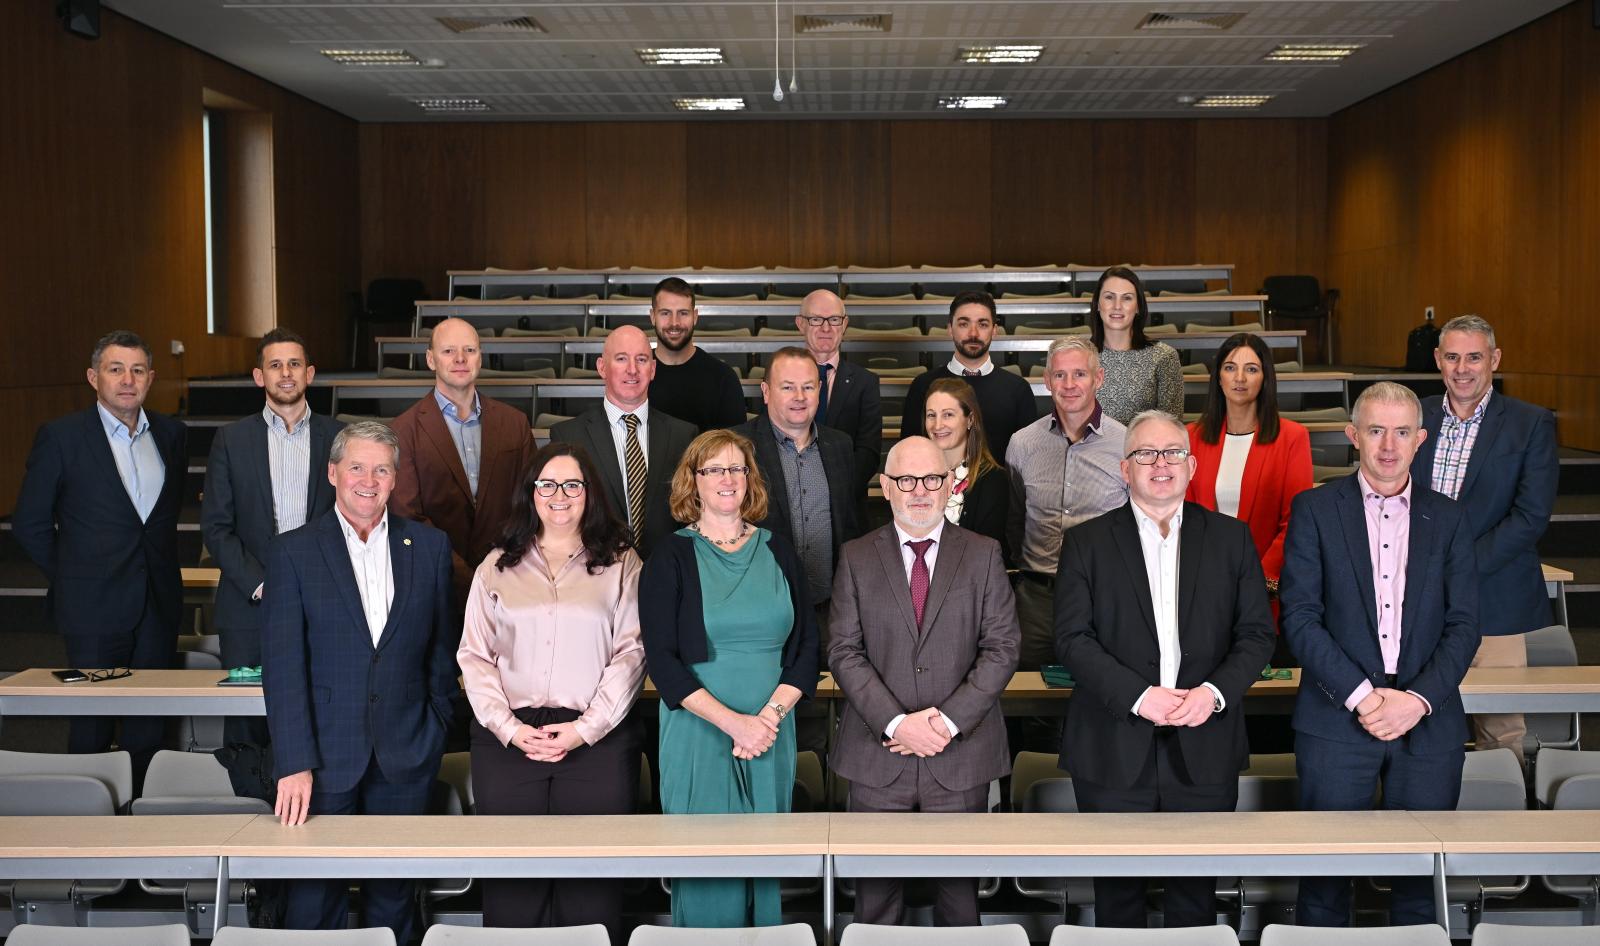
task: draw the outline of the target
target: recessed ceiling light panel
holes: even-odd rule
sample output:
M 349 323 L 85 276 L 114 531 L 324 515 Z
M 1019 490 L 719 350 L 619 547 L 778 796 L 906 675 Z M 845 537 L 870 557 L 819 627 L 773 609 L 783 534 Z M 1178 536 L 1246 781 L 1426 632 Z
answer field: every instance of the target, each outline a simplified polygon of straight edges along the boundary
M 710 65 L 722 65 L 725 61 L 721 47 L 668 47 L 666 48 L 640 48 L 635 51 L 645 65 L 665 66 Z
M 1020 64 L 1031 63 L 1038 60 L 1045 47 L 1041 45 L 996 45 L 988 46 L 962 47 L 958 52 L 957 61 L 968 63 L 989 63 Z
M 1318 62 L 1333 63 L 1341 61 L 1360 49 L 1365 44 L 1282 44 L 1265 57 L 1265 61 L 1278 62 Z
M 321 49 L 321 54 L 339 64 L 353 66 L 422 66 L 425 62 L 404 49 Z
M 439 113 L 473 113 L 490 111 L 489 105 L 481 99 L 458 97 L 434 97 L 428 98 L 413 99 L 414 103 L 425 112 L 432 114 Z
M 1194 103 L 1194 107 L 1201 108 L 1257 108 L 1276 97 L 1270 94 L 1212 94 L 1202 96 Z
M 995 109 L 1004 107 L 1007 103 L 1007 99 L 1003 96 L 991 95 L 964 95 L 962 96 L 941 96 L 938 101 L 939 107 L 949 109 Z
M 684 111 L 739 111 L 746 108 L 746 101 L 741 97 L 689 97 L 687 98 L 675 98 L 673 102 L 676 109 Z

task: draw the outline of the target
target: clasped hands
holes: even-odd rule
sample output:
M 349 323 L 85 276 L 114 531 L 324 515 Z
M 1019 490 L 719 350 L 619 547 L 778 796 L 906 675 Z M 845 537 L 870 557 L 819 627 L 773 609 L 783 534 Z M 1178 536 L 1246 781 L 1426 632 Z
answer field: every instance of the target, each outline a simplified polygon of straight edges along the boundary
M 1158 726 L 1173 726 L 1196 727 L 1205 723 L 1214 712 L 1216 701 L 1215 695 L 1209 687 L 1175 688 L 1152 686 L 1145 692 L 1139 705 L 1138 715 Z
M 931 757 L 943 751 L 949 744 L 953 737 L 945 723 L 943 716 L 937 707 L 931 707 L 918 712 L 907 714 L 895 729 L 894 736 L 882 744 L 891 751 L 904 756 Z
M 1399 738 L 1414 728 L 1426 713 L 1426 706 L 1420 698 L 1405 691 L 1388 688 L 1374 688 L 1355 708 L 1360 724 L 1372 736 L 1381 741 L 1391 741 Z
M 566 722 L 537 727 L 524 724 L 519 725 L 511 740 L 511 744 L 525 753 L 529 760 L 543 762 L 559 762 L 573 749 L 585 744 L 572 722 Z
M 732 740 L 732 753 L 734 757 L 743 760 L 752 760 L 766 752 L 775 742 L 781 726 L 781 721 L 772 706 L 765 706 L 755 715 L 732 713 L 722 729 Z

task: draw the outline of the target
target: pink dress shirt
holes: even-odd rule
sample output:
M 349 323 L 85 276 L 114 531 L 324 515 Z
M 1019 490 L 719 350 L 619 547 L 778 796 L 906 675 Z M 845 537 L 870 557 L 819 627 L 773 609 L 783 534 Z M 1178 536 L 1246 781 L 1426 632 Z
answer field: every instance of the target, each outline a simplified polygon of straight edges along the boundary
M 1394 496 L 1384 497 L 1371 486 L 1363 473 L 1358 471 L 1357 476 L 1362 495 L 1374 592 L 1379 643 L 1385 674 L 1397 674 L 1401 642 L 1402 608 L 1405 592 L 1410 522 L 1409 518 L 1413 484 L 1409 478 L 1404 489 Z M 1346 708 L 1352 710 L 1374 689 L 1370 681 L 1363 681 L 1345 701 Z M 1417 693 L 1419 697 L 1431 714 L 1431 706 Z
M 467 695 L 479 723 L 506 745 L 521 724 L 512 711 L 527 707 L 560 707 L 581 712 L 574 729 L 591 746 L 622 722 L 637 697 L 645 674 L 638 608 L 638 582 L 642 565 L 631 549 L 618 562 L 596 574 L 588 574 L 586 552 L 557 565 L 553 577 L 535 543 L 516 566 L 500 571 L 495 567 L 502 550 L 494 548 L 476 570 L 467 601 L 462 639 L 457 655 Z

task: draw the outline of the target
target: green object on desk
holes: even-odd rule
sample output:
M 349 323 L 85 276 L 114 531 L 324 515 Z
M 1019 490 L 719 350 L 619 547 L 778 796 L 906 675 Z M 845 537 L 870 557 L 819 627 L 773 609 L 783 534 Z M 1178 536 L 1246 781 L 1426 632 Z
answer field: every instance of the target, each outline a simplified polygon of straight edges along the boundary
M 227 681 L 231 683 L 242 683 L 257 684 L 261 683 L 262 667 L 245 667 L 228 669 Z
M 1045 665 L 1040 667 L 1040 673 L 1048 688 L 1072 688 L 1076 685 L 1074 679 L 1068 670 L 1062 665 Z
M 1260 680 L 1293 680 L 1293 671 L 1288 668 L 1273 668 L 1269 666 L 1260 671 Z

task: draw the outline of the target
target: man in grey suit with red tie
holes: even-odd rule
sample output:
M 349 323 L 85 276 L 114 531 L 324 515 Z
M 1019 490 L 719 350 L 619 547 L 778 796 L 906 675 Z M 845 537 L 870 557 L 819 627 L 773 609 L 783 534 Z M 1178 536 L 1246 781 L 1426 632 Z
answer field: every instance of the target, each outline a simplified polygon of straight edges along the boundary
M 850 811 L 984 812 L 990 782 L 1010 772 L 1010 757 L 999 700 L 1017 665 L 1021 636 L 998 542 L 947 522 L 945 512 L 952 483 L 939 449 L 928 439 L 914 436 L 893 446 L 879 480 L 893 512 L 893 522 L 843 546 L 833 586 L 832 637 L 828 662 L 847 699 L 831 758 L 834 771 L 850 781 Z M 902 881 L 864 878 L 857 882 L 856 921 L 897 925 L 903 914 Z M 975 878 L 937 879 L 934 921 L 940 926 L 970 926 L 979 923 Z

